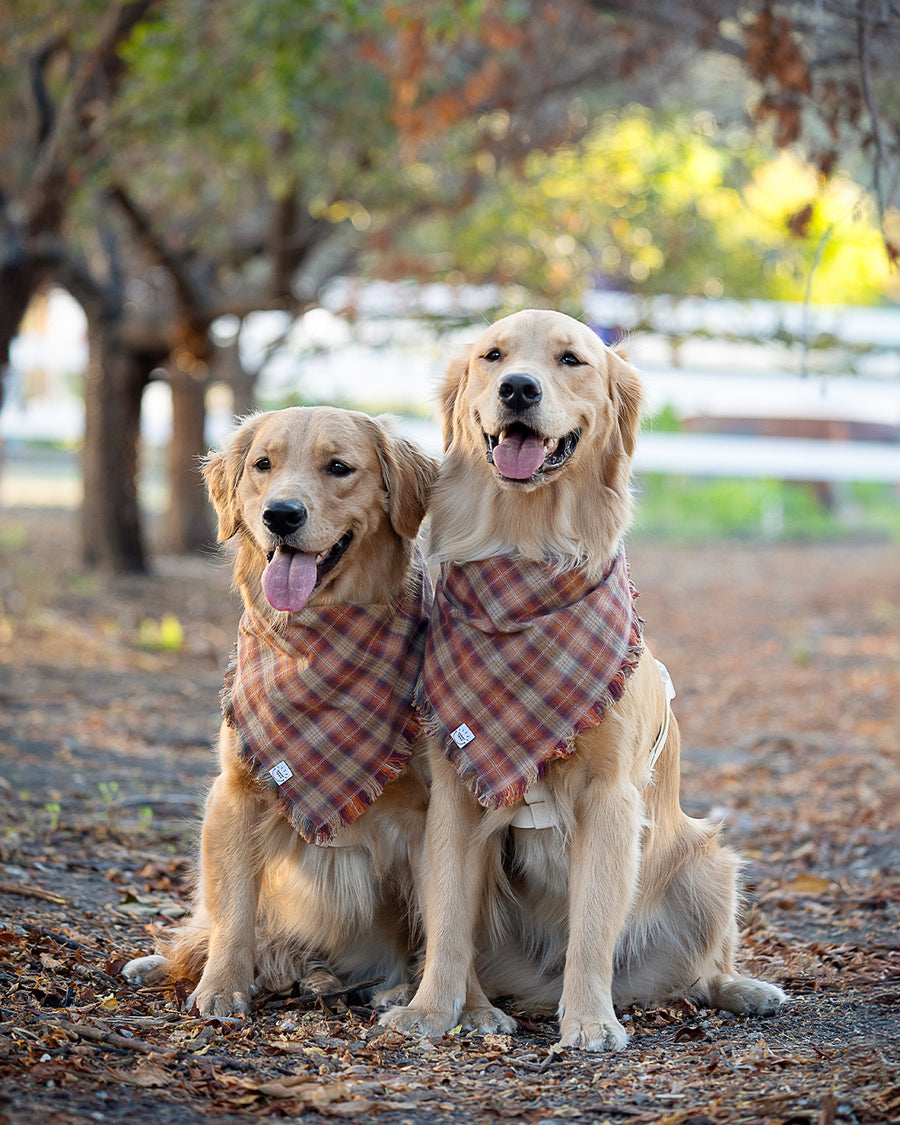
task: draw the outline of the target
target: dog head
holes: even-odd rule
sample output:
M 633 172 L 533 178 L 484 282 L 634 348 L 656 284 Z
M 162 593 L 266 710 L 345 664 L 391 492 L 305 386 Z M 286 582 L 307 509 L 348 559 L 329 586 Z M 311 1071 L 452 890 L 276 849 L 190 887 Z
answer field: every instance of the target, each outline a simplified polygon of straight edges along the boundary
M 533 555 L 575 556 L 605 554 L 627 525 L 631 509 L 628 481 L 640 420 L 642 389 L 636 371 L 588 327 L 563 313 L 528 309 L 493 323 L 462 360 L 452 363 L 440 391 L 446 458 L 434 509 L 439 559 L 462 527 L 444 533 L 449 479 L 479 495 L 485 530 L 478 545 L 468 533 L 464 555 L 483 558 L 476 551 L 517 550 Z
M 204 464 L 204 476 L 218 516 L 220 542 L 240 535 L 235 579 L 245 597 L 260 610 L 297 611 L 307 604 L 387 601 L 403 585 L 413 540 L 424 517 L 437 463 L 412 443 L 394 434 L 388 419 L 374 419 L 363 413 L 328 407 L 304 407 L 263 413 L 246 419 Z
M 601 446 L 607 458 L 617 453 L 632 456 L 639 427 L 642 392 L 636 373 L 619 354 L 604 345 L 592 329 L 564 314 L 543 310 L 526 310 L 501 319 L 487 330 L 463 360 L 451 366 L 441 392 L 445 449 L 476 435 L 500 487 L 521 491 L 541 487 L 570 464 L 582 443 L 587 447 Z

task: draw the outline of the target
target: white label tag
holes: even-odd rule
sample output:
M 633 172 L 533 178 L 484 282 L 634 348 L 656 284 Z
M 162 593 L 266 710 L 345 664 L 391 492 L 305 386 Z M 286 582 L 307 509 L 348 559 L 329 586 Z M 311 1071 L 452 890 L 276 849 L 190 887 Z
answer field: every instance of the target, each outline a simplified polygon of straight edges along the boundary
M 462 748 L 475 739 L 475 735 L 465 723 L 463 723 L 450 733 L 451 737 L 458 746 Z
M 293 772 L 284 761 L 281 761 L 269 771 L 271 776 L 276 783 L 282 784 L 288 780 L 293 776 Z

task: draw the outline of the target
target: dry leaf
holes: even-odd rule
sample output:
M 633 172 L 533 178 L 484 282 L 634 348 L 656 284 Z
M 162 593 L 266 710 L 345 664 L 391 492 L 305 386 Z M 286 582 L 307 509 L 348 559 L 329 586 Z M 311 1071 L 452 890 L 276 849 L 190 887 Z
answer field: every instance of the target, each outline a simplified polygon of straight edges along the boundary
M 167 1087 L 171 1084 L 174 1076 L 170 1075 L 161 1067 L 151 1064 L 145 1064 L 132 1071 L 125 1071 L 108 1067 L 106 1073 L 117 1082 L 143 1088 Z
M 810 873 L 801 873 L 786 883 L 781 885 L 780 890 L 784 892 L 803 895 L 814 895 L 831 891 L 833 886 L 830 881 Z

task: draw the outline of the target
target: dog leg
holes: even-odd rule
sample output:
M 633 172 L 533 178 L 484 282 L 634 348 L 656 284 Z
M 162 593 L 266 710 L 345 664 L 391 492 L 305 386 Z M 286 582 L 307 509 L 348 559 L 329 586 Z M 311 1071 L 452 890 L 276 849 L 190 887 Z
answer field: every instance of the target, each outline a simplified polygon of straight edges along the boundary
M 758 979 L 734 975 L 734 950 L 737 943 L 737 930 L 733 921 L 722 943 L 718 966 L 721 970 L 700 983 L 692 992 L 692 998 L 701 1005 L 742 1015 L 766 1017 L 776 1014 L 788 1001 L 788 996 L 777 986 Z
M 516 1021 L 490 1003 L 473 968 L 471 972 L 464 1005 L 459 1021 L 463 1029 L 484 1033 L 497 1033 L 510 1034 L 516 1030 Z
M 645 897 L 668 878 L 663 894 L 648 915 L 634 914 L 629 922 L 636 955 L 619 964 L 614 993 L 618 1004 L 640 1003 L 645 1005 L 670 996 L 683 995 L 699 1005 L 749 1015 L 772 1015 L 788 999 L 779 987 L 735 973 L 735 951 L 738 945 L 737 925 L 739 857 L 729 848 L 718 843 L 715 826 L 703 821 L 685 818 L 678 839 L 655 851 L 652 842 L 642 855 L 641 892 Z M 673 853 L 680 857 L 676 871 L 669 876 Z
M 247 1014 L 254 975 L 256 914 L 261 878 L 254 852 L 254 831 L 260 819 L 259 804 L 243 777 L 224 768 L 212 787 L 207 803 L 202 835 L 200 897 L 209 919 L 209 940 L 206 964 L 196 989 L 185 1002 L 188 1010 L 195 1004 L 203 1017 Z M 230 739 L 233 732 L 223 727 L 221 740 Z
M 626 1047 L 627 1033 L 615 1015 L 612 998 L 613 959 L 617 938 L 623 928 L 636 892 L 639 865 L 640 799 L 634 787 L 625 783 L 612 784 L 596 779 L 591 782 L 577 812 L 570 852 L 569 935 L 560 1008 L 560 1046 L 594 1050 L 617 1050 Z
M 427 941 L 422 981 L 408 1007 L 394 1007 L 379 1018 L 383 1025 L 438 1038 L 464 1018 L 465 1024 L 483 1031 L 513 1031 L 515 1024 L 508 1016 L 488 1003 L 474 971 L 474 940 L 486 875 L 488 843 L 477 836 L 482 810 L 457 779 L 453 766 L 438 754 L 432 757 L 433 779 L 426 829 L 426 847 L 421 880 L 421 901 Z
M 372 997 L 370 1004 L 373 1009 L 380 1012 L 386 1012 L 396 1007 L 408 1005 L 415 993 L 415 985 L 408 983 L 403 983 L 388 989 L 376 992 Z

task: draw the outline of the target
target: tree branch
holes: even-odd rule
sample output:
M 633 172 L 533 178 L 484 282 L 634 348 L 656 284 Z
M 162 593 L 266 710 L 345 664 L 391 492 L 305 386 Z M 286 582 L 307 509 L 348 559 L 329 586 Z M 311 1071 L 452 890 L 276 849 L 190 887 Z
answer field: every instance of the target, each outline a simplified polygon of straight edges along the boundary
M 896 189 L 896 174 L 897 164 L 891 153 L 882 125 L 872 79 L 871 36 L 871 24 L 866 12 L 867 0 L 858 0 L 857 19 L 857 37 L 860 71 L 863 96 L 870 119 L 875 146 L 875 156 L 873 162 L 873 186 L 882 227 L 884 227 L 885 215 L 893 200 Z M 892 175 L 890 183 L 886 189 L 882 177 L 883 172 Z
M 104 73 L 110 78 L 118 50 L 133 30 L 161 0 L 128 0 L 111 6 L 102 21 L 95 45 L 80 62 L 68 91 L 53 119 L 52 125 L 39 150 L 31 178 L 29 192 L 31 203 L 28 227 L 30 232 L 57 227 L 58 219 L 47 220 L 45 215 L 62 211 L 57 197 L 65 180 L 64 166 L 77 154 L 87 150 L 92 143 L 89 132 L 81 128 L 80 118 L 86 104 L 95 97 L 97 77 Z
M 45 82 L 45 70 L 52 57 L 62 50 L 67 42 L 67 36 L 60 35 L 52 38 L 38 51 L 31 58 L 29 66 L 32 93 L 38 119 L 37 128 L 37 137 L 38 149 L 43 145 L 52 132 L 56 116 L 55 108 Z
M 163 267 L 171 277 L 175 288 L 177 302 L 184 315 L 191 321 L 195 320 L 198 311 L 204 308 L 206 303 L 189 273 L 184 258 L 173 253 L 161 235 L 156 232 L 149 217 L 121 184 L 114 184 L 108 190 L 109 197 L 122 211 L 137 238 L 138 242 L 157 264 Z

